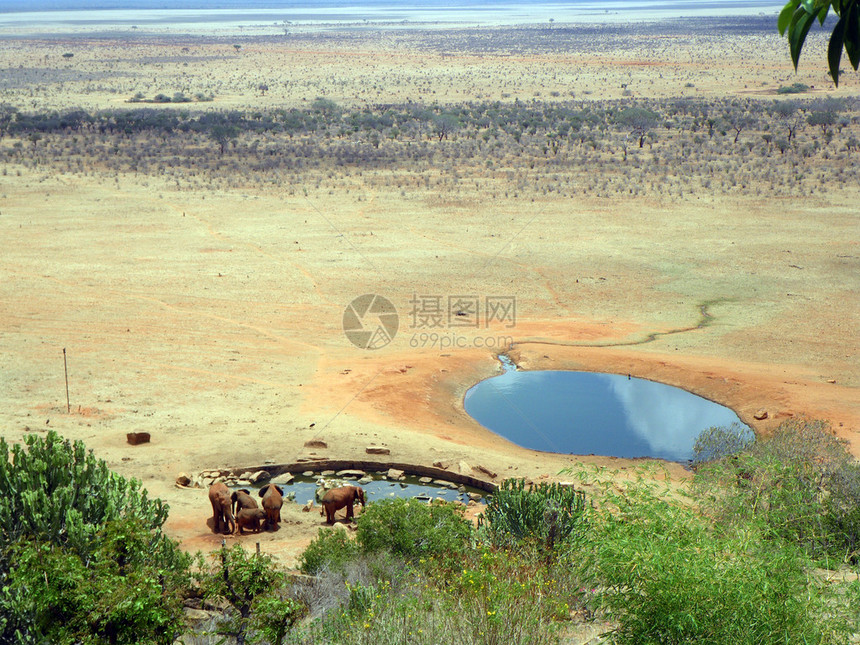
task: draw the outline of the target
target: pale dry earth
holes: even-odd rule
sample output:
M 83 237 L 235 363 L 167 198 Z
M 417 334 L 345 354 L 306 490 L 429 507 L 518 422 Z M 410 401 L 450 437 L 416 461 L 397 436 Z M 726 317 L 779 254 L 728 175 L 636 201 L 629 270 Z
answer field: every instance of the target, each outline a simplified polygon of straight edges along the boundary
M 362 459 L 369 444 L 389 447 L 392 462 L 481 466 L 497 475 L 558 478 L 562 469 L 589 463 L 630 470 L 636 461 L 539 453 L 514 446 L 478 425 L 463 411 L 462 398 L 469 386 L 500 371 L 494 354 L 514 343 L 511 355 L 524 369 L 577 369 L 625 373 L 676 385 L 731 407 L 760 433 L 795 415 L 826 419 L 860 456 L 860 373 L 858 369 L 858 186 L 834 185 L 807 199 L 698 194 L 670 200 L 654 197 L 560 199 L 533 193 L 505 198 L 482 187 L 449 195 L 386 189 L 353 174 L 349 190 L 214 187 L 208 191 L 178 191 L 166 177 L 130 174 L 112 176 L 5 167 L 0 181 L 0 426 L 7 441 L 50 429 L 83 442 L 120 474 L 137 478 L 172 507 L 166 530 L 191 550 L 216 548 L 222 539 L 211 532 L 206 491 L 175 488 L 175 475 L 214 468 L 289 463 L 315 456 Z M 599 52 L 557 46 L 520 53 L 447 51 L 391 33 L 374 36 L 245 40 L 239 53 L 225 40 L 141 39 L 0 40 L 0 55 L 10 69 L 69 68 L 69 78 L 58 84 L 27 83 L 3 89 L 3 100 L 22 109 L 118 107 L 133 93 L 213 92 L 217 100 L 193 108 L 301 106 L 322 95 L 346 104 L 516 98 L 621 97 L 622 83 L 639 96 L 768 96 L 782 83 L 805 82 L 822 94 L 856 95 L 856 75 L 835 91 L 826 79 L 820 40 L 809 44 L 807 65 L 795 77 L 778 35 L 750 35 L 731 40 L 704 35 L 598 40 Z M 428 330 L 415 327 L 410 302 L 416 296 L 468 295 L 516 298 L 516 323 Z M 400 311 L 400 330 L 389 346 L 373 351 L 357 349 L 342 334 L 343 308 L 364 292 L 385 295 Z M 263 541 L 263 548 L 291 565 L 324 521 L 292 506 L 279 532 L 227 540 Z M 130 447 L 126 432 L 151 432 L 152 443 Z M 67 413 L 62 349 L 67 349 L 71 411 Z M 304 448 L 309 440 L 323 440 L 328 449 Z M 668 464 L 671 474 L 684 477 L 681 466 Z M 256 89 L 263 80 L 271 87 L 264 97 Z M 712 318 L 700 328 L 702 306 Z M 421 332 L 440 332 L 435 342 Z

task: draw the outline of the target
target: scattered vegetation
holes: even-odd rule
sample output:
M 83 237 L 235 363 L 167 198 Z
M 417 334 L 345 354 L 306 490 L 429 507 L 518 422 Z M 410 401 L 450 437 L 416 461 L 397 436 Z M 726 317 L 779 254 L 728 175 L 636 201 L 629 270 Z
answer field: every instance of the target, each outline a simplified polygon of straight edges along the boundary
M 194 583 L 189 575 L 189 559 L 159 532 L 167 509 L 112 473 L 79 443 L 69 444 L 50 432 L 46 438 L 27 437 L 27 449 L 0 444 L 6 458 L 2 466 L 3 579 L 0 618 L 4 642 L 171 643 L 182 632 L 181 598 L 196 597 L 221 610 L 216 620 L 181 635 L 185 643 L 375 643 L 561 643 L 572 624 L 599 618 L 611 626 L 612 643 L 662 642 L 766 645 L 790 642 L 845 643 L 860 626 L 848 600 L 860 598 L 858 583 L 832 583 L 812 574 L 813 561 L 831 567 L 856 566 L 859 467 L 823 422 L 791 420 L 766 439 L 752 443 L 736 429 L 711 429 L 699 440 L 704 449 L 691 487 L 670 482 L 661 472 L 640 470 L 632 477 L 599 469 L 571 471 L 579 486 L 506 480 L 491 498 L 477 528 L 462 518 L 462 505 L 395 499 L 374 502 L 359 516 L 354 537 L 344 530 L 323 528 L 301 557 L 302 577 L 289 576 L 270 556 L 246 553 L 240 545 L 215 552 L 212 566 L 198 560 Z
M 206 189 L 213 185 L 283 187 L 289 192 L 345 189 L 360 175 L 365 186 L 450 193 L 482 189 L 491 199 L 522 195 L 621 197 L 649 196 L 662 200 L 692 199 L 699 195 L 805 196 L 825 189 L 830 182 L 845 183 L 851 171 L 850 155 L 860 135 L 860 118 L 855 103 L 843 101 L 678 98 L 662 100 L 479 102 L 456 105 L 391 104 L 349 109 L 321 96 L 305 109 L 194 112 L 188 109 L 135 108 L 122 110 L 27 113 L 11 107 L 0 107 L 1 161 L 27 169 L 50 165 L 58 171 L 107 176 L 138 172 L 168 177 L 178 191 Z M 187 101 L 185 94 L 156 97 L 160 101 Z

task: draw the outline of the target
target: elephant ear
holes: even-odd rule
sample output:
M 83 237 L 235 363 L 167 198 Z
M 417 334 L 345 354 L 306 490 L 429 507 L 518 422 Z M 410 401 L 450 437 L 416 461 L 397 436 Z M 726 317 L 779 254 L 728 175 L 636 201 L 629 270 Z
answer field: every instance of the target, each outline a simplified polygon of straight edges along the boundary
M 240 492 L 243 493 L 247 495 L 250 495 L 250 490 L 246 489 L 240 489 L 236 492 Z
M 261 488 L 259 492 L 259 495 L 261 498 L 264 497 L 269 488 L 270 484 L 267 484 L 267 485 Z
M 238 493 L 240 491 L 234 491 L 231 495 L 231 502 L 235 502 L 237 501 Z
M 283 488 L 277 485 L 272 484 L 272 485 L 283 497 L 284 493 L 284 492 Z

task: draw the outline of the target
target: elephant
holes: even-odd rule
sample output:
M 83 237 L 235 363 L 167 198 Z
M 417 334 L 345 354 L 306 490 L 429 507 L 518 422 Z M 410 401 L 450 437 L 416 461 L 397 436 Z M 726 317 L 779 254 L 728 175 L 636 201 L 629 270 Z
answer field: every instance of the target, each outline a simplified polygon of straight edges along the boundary
M 262 509 L 256 508 L 241 508 L 236 516 L 236 523 L 240 534 L 244 534 L 244 528 L 254 532 L 259 532 L 261 529 L 261 521 L 264 523 L 267 517 L 266 512 Z
M 277 530 L 280 519 L 280 512 L 283 502 L 283 489 L 275 484 L 269 484 L 260 489 L 259 495 L 262 499 L 262 506 L 266 514 L 265 529 Z
M 231 496 L 233 514 L 237 516 L 242 509 L 254 509 L 258 508 L 258 504 L 254 498 L 250 496 L 250 491 L 246 489 L 240 489 L 233 492 Z
M 322 500 L 322 504 L 326 517 L 327 524 L 334 524 L 336 511 L 346 506 L 347 512 L 346 518 L 348 522 L 354 518 L 354 504 L 357 500 L 363 507 L 366 505 L 365 493 L 362 488 L 355 486 L 343 486 L 343 487 L 331 489 L 325 493 Z
M 235 522 L 231 508 L 231 497 L 229 488 L 222 482 L 217 482 L 212 484 L 209 490 L 209 497 L 213 511 L 213 530 L 217 533 L 221 532 L 232 534 L 235 530 Z

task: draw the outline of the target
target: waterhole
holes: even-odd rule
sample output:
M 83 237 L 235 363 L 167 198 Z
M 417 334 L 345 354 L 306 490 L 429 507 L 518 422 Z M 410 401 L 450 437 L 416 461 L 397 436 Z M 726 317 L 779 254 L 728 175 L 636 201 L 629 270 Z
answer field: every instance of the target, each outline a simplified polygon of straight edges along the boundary
M 503 374 L 482 381 L 467 391 L 463 402 L 466 412 L 486 428 L 522 447 L 539 451 L 579 455 L 597 455 L 630 458 L 648 457 L 686 463 L 692 459 L 695 440 L 702 431 L 710 427 L 738 425 L 747 429 L 733 410 L 679 388 L 626 375 L 565 371 L 518 371 L 505 357 L 501 357 L 506 370 Z

